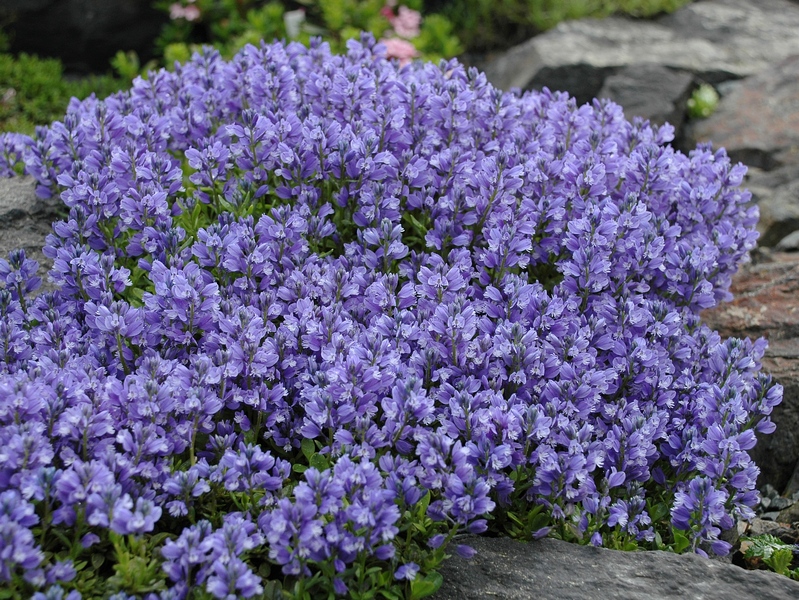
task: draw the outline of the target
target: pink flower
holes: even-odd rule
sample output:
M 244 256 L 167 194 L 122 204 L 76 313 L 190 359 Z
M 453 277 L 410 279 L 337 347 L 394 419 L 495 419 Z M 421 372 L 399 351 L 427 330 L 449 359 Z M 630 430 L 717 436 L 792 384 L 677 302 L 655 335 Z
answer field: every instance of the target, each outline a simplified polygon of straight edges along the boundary
M 201 14 L 200 9 L 195 5 L 190 5 L 184 8 L 184 18 L 189 21 L 195 21 L 199 19 Z
M 397 16 L 391 22 L 393 28 L 396 34 L 402 37 L 409 39 L 415 38 L 419 35 L 422 18 L 419 12 L 400 5 Z
M 190 4 L 184 7 L 184 6 L 177 2 L 170 5 L 169 9 L 170 19 L 175 20 L 183 18 L 188 21 L 195 21 L 199 19 L 201 15 L 201 11 L 197 6 L 193 4 L 194 0 L 189 0 Z
M 406 40 L 394 37 L 380 41 L 386 46 L 386 54 L 387 58 L 398 58 L 402 67 L 410 62 L 410 60 L 418 55 L 416 48 L 411 43 Z

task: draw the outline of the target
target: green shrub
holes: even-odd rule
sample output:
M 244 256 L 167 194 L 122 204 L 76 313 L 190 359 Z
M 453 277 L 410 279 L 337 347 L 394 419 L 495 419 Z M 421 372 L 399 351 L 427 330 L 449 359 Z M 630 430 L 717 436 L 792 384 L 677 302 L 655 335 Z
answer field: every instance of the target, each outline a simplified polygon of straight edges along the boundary
M 263 38 L 267 43 L 277 39 L 296 40 L 308 45 L 312 36 L 321 36 L 335 52 L 345 52 L 347 40 L 359 38 L 361 31 L 368 31 L 377 38 L 400 40 L 420 58 L 435 60 L 443 57 L 450 58 L 463 51 L 463 46 L 453 32 L 453 27 L 448 19 L 440 15 L 430 14 L 421 19 L 419 27 L 410 31 L 394 30 L 391 25 L 396 23 L 400 11 L 415 12 L 417 17 L 423 9 L 422 0 L 403 0 L 391 6 L 384 0 L 234 0 L 157 0 L 154 5 L 170 14 L 171 19 L 156 42 L 156 47 L 161 53 L 167 66 L 175 59 L 186 60 L 191 54 L 192 46 L 200 44 L 212 44 L 225 56 L 231 56 L 248 43 L 257 45 Z
M 25 54 L 14 56 L 3 52 L 0 56 L 0 131 L 6 132 L 11 131 L 26 133 L 32 133 L 35 126 L 47 124 L 64 116 L 70 97 L 86 98 L 93 93 L 100 97 L 104 97 L 120 89 L 123 85 L 121 81 L 109 76 L 93 76 L 88 78 L 70 79 L 64 76 L 62 64 L 57 59 L 42 59 Z

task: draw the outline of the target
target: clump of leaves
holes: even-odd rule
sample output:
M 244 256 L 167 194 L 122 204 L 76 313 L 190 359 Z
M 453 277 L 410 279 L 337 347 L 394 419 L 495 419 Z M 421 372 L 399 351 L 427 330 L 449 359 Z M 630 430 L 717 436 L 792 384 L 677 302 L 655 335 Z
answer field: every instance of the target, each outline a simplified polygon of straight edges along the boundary
M 799 546 L 786 543 L 771 534 L 764 534 L 757 536 L 743 538 L 742 549 L 743 555 L 748 565 L 754 568 L 759 568 L 763 566 L 779 574 L 787 576 L 799 581 L 799 567 L 791 569 L 794 557 L 799 550 Z
M 225 56 L 230 57 L 247 44 L 257 45 L 262 40 L 285 39 L 309 44 L 312 36 L 321 36 L 335 52 L 345 52 L 348 40 L 359 38 L 361 31 L 368 31 L 377 38 L 390 39 L 405 46 L 404 52 L 413 52 L 413 56 L 433 60 L 452 57 L 462 52 L 463 47 L 450 20 L 440 15 L 426 13 L 422 18 L 423 6 L 422 0 L 405 0 L 389 2 L 381 0 L 222 0 L 158 0 L 154 5 L 169 13 L 170 19 L 155 43 L 168 67 L 175 60 L 186 61 L 197 44 L 211 44 Z
M 14 55 L 3 53 L 0 57 L 0 131 L 11 132 L 32 133 L 37 125 L 44 125 L 62 117 L 71 98 L 85 99 L 93 93 L 102 98 L 121 89 L 123 85 L 122 81 L 109 76 L 95 76 L 79 79 L 72 79 L 65 77 L 61 62 L 55 59 L 43 59 L 26 54 Z
M 691 118 L 707 118 L 717 109 L 719 101 L 719 95 L 711 85 L 707 84 L 702 84 L 694 91 L 687 103 L 688 113 Z

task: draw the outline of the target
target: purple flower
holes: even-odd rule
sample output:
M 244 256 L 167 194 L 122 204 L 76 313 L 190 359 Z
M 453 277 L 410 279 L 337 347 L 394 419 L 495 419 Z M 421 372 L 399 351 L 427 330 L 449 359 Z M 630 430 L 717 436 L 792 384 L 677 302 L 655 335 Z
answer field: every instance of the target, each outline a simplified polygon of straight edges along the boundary
M 715 489 L 711 479 L 704 477 L 698 477 L 691 480 L 687 488 L 676 493 L 674 506 L 671 511 L 672 523 L 679 529 L 690 532 L 693 540 L 693 548 L 696 548 L 699 540 L 717 541 L 721 531 L 719 524 L 727 528 L 732 525 L 732 521 L 725 509 L 725 503 L 728 497 L 726 492 Z
M 22 500 L 19 494 L 12 490 L 8 490 L 0 495 L 0 537 L 0 581 L 10 582 L 20 568 L 25 572 L 30 572 L 41 564 L 45 555 L 37 545 L 29 527 L 38 522 L 38 518 L 33 511 L 33 506 Z
M 135 506 L 130 496 L 126 495 L 116 501 L 113 510 L 113 517 L 109 527 L 115 532 L 123 535 L 128 534 L 138 535 L 153 531 L 155 524 L 161 516 L 163 510 L 151 501 L 143 498 L 137 498 Z
M 0 135 L 0 175 L 24 172 L 35 179 L 40 196 L 60 199 L 67 209 L 43 247 L 57 291 L 29 299 L 38 284 L 35 263 L 19 250 L 0 263 L 0 524 L 6 549 L 3 577 L 22 577 L 36 592 L 64 596 L 52 583 L 72 573 L 47 558 L 32 535 L 41 517 L 42 549 L 54 550 L 56 528 L 78 526 L 81 543 L 89 547 L 109 528 L 120 534 L 166 533 L 164 570 L 174 586 L 162 596 L 179 599 L 203 584 L 213 597 L 255 597 L 263 591 L 253 569 L 262 558 L 281 568 L 288 581 L 324 573 L 334 594 L 347 595 L 355 565 L 392 563 L 401 579 L 418 575 L 403 544 L 434 551 L 458 533 L 479 534 L 530 512 L 533 538 L 571 524 L 595 546 L 616 538 L 650 543 L 665 525 L 649 510 L 670 502 L 672 526 L 686 532 L 694 550 L 724 552 L 719 531 L 754 514 L 758 470 L 749 454 L 759 436 L 774 429 L 769 418 L 783 391 L 760 371 L 765 341 L 725 340 L 700 322 L 699 311 L 729 298 L 730 279 L 756 242 L 756 209 L 741 186 L 745 170 L 705 144 L 686 155 L 671 147 L 673 127 L 626 121 L 620 107 L 603 100 L 579 106 L 565 94 L 547 90 L 507 94 L 493 88 L 483 74 L 454 62 L 398 66 L 366 35 L 337 57 L 321 42 L 245 46 L 230 62 L 208 48 L 173 70 L 155 72 L 116 95 L 71 102 L 63 119 L 28 136 Z M 423 532 L 411 522 L 422 514 L 434 523 Z
M 395 571 L 394 578 L 400 580 L 405 579 L 409 581 L 413 581 L 418 573 L 419 571 L 419 566 L 415 563 L 411 562 L 402 565 Z
M 263 593 L 263 588 L 260 583 L 260 577 L 254 575 L 243 561 L 234 558 L 225 563 L 215 562 L 206 583 L 206 588 L 214 597 L 222 599 L 248 598 Z

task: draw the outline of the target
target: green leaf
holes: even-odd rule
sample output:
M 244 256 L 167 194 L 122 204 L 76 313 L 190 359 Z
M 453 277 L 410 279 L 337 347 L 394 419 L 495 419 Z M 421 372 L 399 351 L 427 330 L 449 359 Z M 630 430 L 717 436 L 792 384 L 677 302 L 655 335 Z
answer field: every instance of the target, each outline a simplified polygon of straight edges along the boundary
M 770 568 L 777 573 L 788 576 L 793 576 L 793 572 L 789 568 L 793 560 L 793 550 L 795 546 L 787 544 L 775 536 L 768 534 L 764 534 L 759 536 L 742 538 L 742 541 L 746 543 L 746 547 L 744 551 L 744 558 L 749 560 L 756 559 L 761 560 Z
M 636 540 L 628 540 L 623 544 L 622 549 L 622 550 L 626 551 L 631 552 L 638 550 L 639 546 Z
M 660 532 L 655 531 L 655 544 L 657 549 L 663 550 L 665 547 Z
M 304 438 L 301 442 L 301 450 L 306 460 L 310 461 L 312 457 L 316 454 L 316 445 L 314 440 L 308 438 Z
M 443 577 L 437 572 L 433 572 L 422 578 L 417 577 L 410 585 L 410 600 L 416 600 L 427 597 L 435 593 L 440 588 L 443 583 Z
M 149 543 L 150 547 L 156 547 L 158 546 L 167 539 L 173 539 L 176 537 L 174 534 L 166 532 L 162 532 L 153 536 L 149 539 Z
M 320 471 L 320 472 L 329 469 L 330 465 L 327 457 L 321 454 L 317 453 L 312 456 L 310 460 L 310 466 Z
M 283 593 L 283 589 L 280 583 L 274 580 L 265 581 L 263 585 L 264 591 L 262 597 L 265 600 L 283 600 L 284 596 Z
M 674 539 L 673 551 L 679 554 L 684 552 L 691 544 L 690 540 L 685 533 L 677 529 L 672 527 L 672 531 Z
M 429 491 L 422 496 L 417 503 L 417 514 L 422 516 L 425 515 L 431 499 L 431 495 Z
M 790 565 L 793 559 L 793 552 L 791 548 L 786 546 L 781 548 L 776 548 L 769 558 L 764 559 L 764 562 L 773 570 L 777 573 L 784 575 L 788 574 Z
M 653 522 L 661 521 L 669 516 L 670 512 L 669 507 L 666 503 L 660 502 L 650 507 L 649 513 L 651 518 Z
M 379 592 L 381 596 L 389 600 L 402 600 L 402 596 L 394 591 L 393 589 L 381 589 Z
M 292 471 L 300 474 L 305 472 L 308 468 L 308 466 L 297 463 L 296 463 L 292 465 Z

